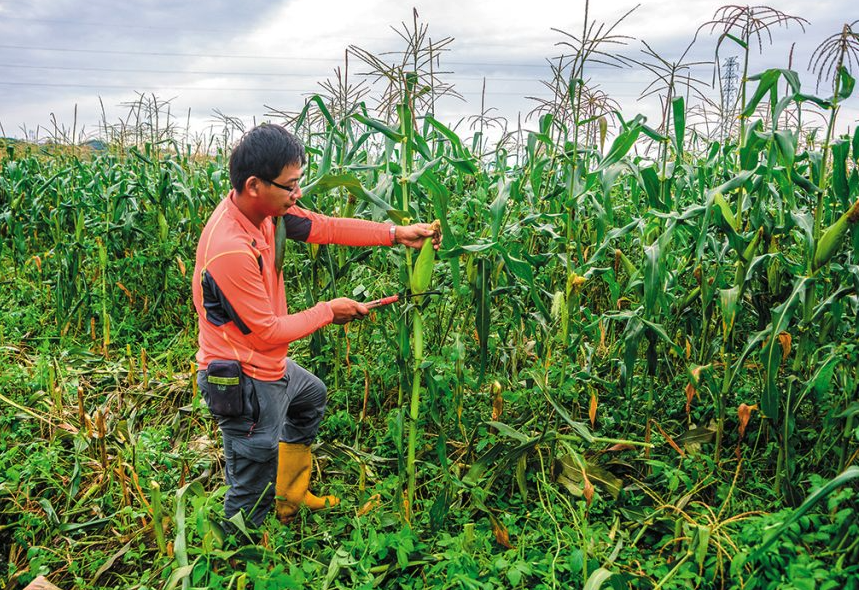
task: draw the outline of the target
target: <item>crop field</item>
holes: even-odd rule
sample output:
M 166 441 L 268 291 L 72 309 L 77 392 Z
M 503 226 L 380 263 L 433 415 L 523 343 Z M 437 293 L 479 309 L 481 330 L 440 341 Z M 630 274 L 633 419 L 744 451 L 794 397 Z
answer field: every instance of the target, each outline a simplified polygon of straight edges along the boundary
M 23 588 L 40 574 L 61 588 L 587 588 L 859 589 L 859 132 L 839 134 L 838 108 L 854 96 L 859 37 L 847 25 L 816 53 L 817 95 L 792 70 L 755 71 L 754 52 L 745 51 L 737 106 L 715 127 L 703 127 L 681 67 L 654 56 L 650 68 L 665 108 L 660 122 L 620 113 L 585 85 L 588 65 L 609 50 L 610 34 L 595 26 L 574 41 L 555 78 L 555 99 L 538 105 L 531 129 L 499 132 L 484 110 L 469 134 L 434 118 L 432 107 L 440 92 L 417 30 L 404 63 L 389 68 L 368 52 L 352 51 L 388 85 L 378 103 L 333 86 L 281 121 L 308 146 L 302 206 L 330 215 L 406 223 L 439 220 L 444 240 L 434 262 L 403 248 L 355 249 L 287 242 L 283 276 L 292 311 L 340 296 L 367 301 L 407 290 L 425 295 L 376 310 L 366 321 L 327 328 L 293 344 L 289 354 L 328 383 L 329 404 L 315 451 L 313 488 L 344 499 L 331 511 L 303 512 L 288 526 L 269 516 L 261 529 L 223 522 L 224 477 L 220 435 L 195 385 L 196 320 L 190 283 L 197 241 L 210 212 L 229 191 L 228 145 L 216 142 L 203 153 L 166 133 L 107 142 L 106 150 L 0 141 L 0 511 L 0 588 Z M 796 19 L 771 10 L 744 28 L 742 6 L 724 12 L 713 38 L 748 48 L 771 25 Z M 805 125 L 810 110 L 826 121 L 815 133 Z

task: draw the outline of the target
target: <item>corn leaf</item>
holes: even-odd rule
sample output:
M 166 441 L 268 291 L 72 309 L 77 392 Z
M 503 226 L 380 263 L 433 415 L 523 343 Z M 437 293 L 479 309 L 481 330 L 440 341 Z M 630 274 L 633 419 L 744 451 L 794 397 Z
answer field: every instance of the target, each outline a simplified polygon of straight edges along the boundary
M 330 112 L 319 95 L 312 95 L 307 101 L 304 107 L 295 121 L 295 128 L 297 132 L 300 129 L 306 118 L 311 106 L 315 105 L 326 121 L 329 128 L 333 130 L 337 126 Z
M 850 146 L 849 142 L 844 139 L 834 141 L 831 145 L 832 157 L 832 166 L 831 179 L 833 191 L 840 201 L 842 205 L 846 207 L 849 201 L 850 194 L 847 176 L 847 159 L 849 154 Z
M 611 147 L 606 155 L 600 162 L 597 171 L 602 171 L 620 161 L 629 151 L 635 143 L 642 130 L 641 121 L 637 116 L 620 133 L 613 142 Z
M 787 330 L 797 305 L 803 297 L 807 296 L 806 290 L 813 280 L 808 277 L 801 277 L 796 283 L 792 292 L 785 302 L 773 309 L 771 325 L 767 329 L 767 338 L 761 353 L 761 360 L 766 375 L 764 391 L 760 406 L 764 416 L 776 422 L 779 416 L 780 396 L 777 384 L 778 370 L 782 360 L 782 350 L 779 342 L 778 335 Z
M 675 149 L 679 157 L 683 155 L 683 151 L 686 119 L 685 104 L 683 96 L 677 96 L 672 101 L 672 107 L 674 122 L 674 137 Z
M 781 69 L 769 69 L 762 73 L 748 78 L 749 81 L 760 81 L 754 94 L 749 100 L 740 116 L 746 118 L 750 117 L 754 112 L 761 100 L 774 88 L 780 77 L 783 77 L 791 87 L 793 93 L 799 93 L 799 80 L 797 74 L 791 70 Z
M 508 179 L 500 178 L 497 184 L 497 196 L 489 206 L 489 210 L 491 217 L 491 233 L 493 241 L 497 241 L 502 222 L 504 217 L 506 205 L 510 195 L 511 183 Z
M 352 195 L 369 203 L 385 211 L 393 210 L 393 207 L 371 191 L 363 186 L 360 181 L 356 177 L 349 174 L 341 174 L 339 175 L 328 175 L 317 178 L 306 187 L 303 191 L 304 196 L 311 196 L 315 194 L 325 192 L 335 188 L 344 187 Z
M 783 523 L 774 531 L 770 533 L 766 538 L 749 556 L 749 560 L 756 560 L 760 558 L 775 541 L 789 530 L 791 526 L 813 507 L 836 489 L 854 479 L 859 478 L 859 467 L 855 466 L 851 466 L 843 472 L 812 493 L 797 509 L 793 511 Z
M 600 590 L 603 586 L 614 574 L 610 571 L 601 567 L 589 574 L 584 586 L 584 590 Z
M 383 134 L 386 137 L 395 142 L 401 142 L 406 138 L 403 134 L 396 130 L 386 125 L 382 122 L 365 116 L 360 114 L 355 114 L 351 116 L 359 122 L 372 129 Z
M 655 317 L 657 307 L 657 303 L 661 296 L 663 291 L 663 270 L 660 264 L 660 255 L 661 249 L 657 241 L 644 249 L 644 297 L 645 295 L 644 308 L 645 316 L 649 318 Z

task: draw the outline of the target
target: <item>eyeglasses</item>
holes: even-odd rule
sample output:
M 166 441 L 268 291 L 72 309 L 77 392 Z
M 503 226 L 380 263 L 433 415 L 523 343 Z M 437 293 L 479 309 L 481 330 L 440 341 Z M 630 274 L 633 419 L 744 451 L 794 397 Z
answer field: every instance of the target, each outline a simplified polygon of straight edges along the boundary
M 286 191 L 291 194 L 295 192 L 299 189 L 299 184 L 297 181 L 291 186 L 287 186 L 279 183 L 273 180 L 263 179 L 261 177 L 261 180 L 279 188 Z

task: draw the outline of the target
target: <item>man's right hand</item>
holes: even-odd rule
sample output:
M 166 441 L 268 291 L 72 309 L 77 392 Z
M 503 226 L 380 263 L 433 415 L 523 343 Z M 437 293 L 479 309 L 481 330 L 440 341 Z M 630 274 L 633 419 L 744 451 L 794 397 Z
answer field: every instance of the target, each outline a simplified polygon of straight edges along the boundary
M 334 316 L 332 321 L 334 324 L 343 325 L 357 319 L 362 319 L 369 314 L 370 310 L 364 304 L 348 298 L 343 297 L 329 301 Z

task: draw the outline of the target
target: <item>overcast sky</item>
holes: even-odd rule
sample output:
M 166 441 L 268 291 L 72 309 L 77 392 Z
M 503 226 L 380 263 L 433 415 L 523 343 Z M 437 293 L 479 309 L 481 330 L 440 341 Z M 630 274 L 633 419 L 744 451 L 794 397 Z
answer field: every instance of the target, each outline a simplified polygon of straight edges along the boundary
M 551 75 L 546 59 L 560 54 L 564 36 L 552 28 L 580 35 L 585 0 L 440 0 L 403 3 L 390 0 L 315 0 L 176 2 L 145 0 L 127 3 L 98 0 L 0 0 L 0 123 L 6 136 L 22 137 L 26 131 L 47 136 L 55 121 L 69 129 L 75 121 L 88 137 L 96 134 L 103 107 L 109 124 L 128 116 L 128 104 L 142 92 L 169 101 L 178 124 L 184 128 L 189 113 L 192 133 L 217 125 L 216 111 L 251 124 L 265 119 L 266 105 L 285 111 L 299 110 L 309 94 L 320 90 L 318 83 L 332 76 L 350 44 L 377 53 L 405 48 L 392 26 L 401 30 L 403 20 L 411 26 L 413 5 L 434 40 L 455 38 L 441 64 L 465 102 L 447 98 L 437 106 L 437 116 L 468 134 L 468 116 L 479 113 L 481 88 L 485 77 L 487 106 L 514 124 L 537 105 L 527 96 L 547 96 L 540 82 Z M 855 0 L 819 0 L 813 3 L 794 0 L 772 2 L 773 8 L 810 20 L 804 31 L 796 25 L 774 29 L 772 46 L 766 38 L 762 55 L 754 46 L 750 74 L 772 67 L 786 67 L 793 42 L 793 68 L 799 72 L 805 92 L 814 93 L 816 77 L 806 70 L 812 51 L 824 38 L 841 31 L 843 24 L 859 18 Z M 678 59 L 700 25 L 711 19 L 723 0 L 642 0 L 641 5 L 614 32 L 635 38 L 615 51 L 642 60 L 642 39 L 671 62 Z M 655 127 L 659 99 L 637 100 L 652 78 L 642 67 L 617 70 L 594 64 L 585 75 L 618 102 L 626 118 L 644 112 Z M 611 24 L 638 3 L 632 0 L 592 2 L 590 19 Z M 717 35 L 706 30 L 699 37 L 687 60 L 713 60 Z M 859 97 L 853 96 L 841 114 L 842 131 L 856 126 Z M 719 58 L 740 54 L 737 45 L 726 41 Z M 709 82 L 712 78 L 712 66 L 699 68 L 695 73 Z M 362 67 L 352 59 L 349 73 L 357 83 Z M 829 96 L 829 84 L 816 94 Z

